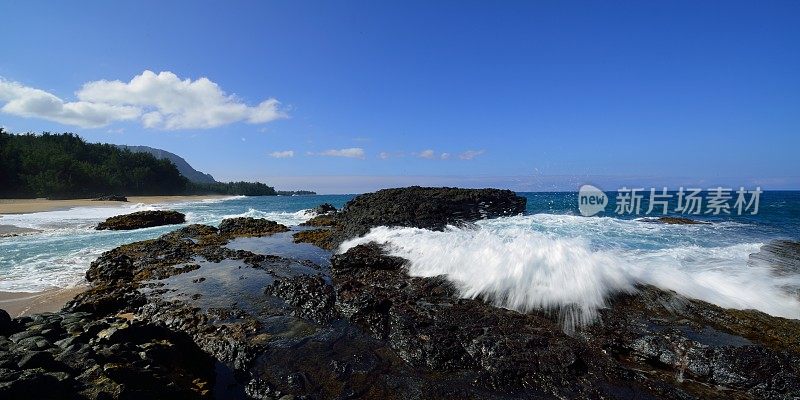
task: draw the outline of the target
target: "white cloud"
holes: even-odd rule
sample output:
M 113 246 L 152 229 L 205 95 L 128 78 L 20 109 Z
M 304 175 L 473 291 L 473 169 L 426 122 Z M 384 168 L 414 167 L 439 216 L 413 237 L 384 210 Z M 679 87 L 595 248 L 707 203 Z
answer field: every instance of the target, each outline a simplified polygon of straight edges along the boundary
M 471 160 L 478 156 L 479 156 L 485 153 L 485 150 L 467 150 L 459 155 L 459 158 L 463 160 Z
M 43 90 L 27 87 L 15 82 L 0 80 L 0 102 L 6 102 L 0 110 L 13 115 L 45 119 L 69 125 L 91 128 L 105 126 L 115 121 L 138 120 L 146 127 L 171 130 L 212 128 L 237 122 L 261 124 L 288 117 L 276 99 L 271 98 L 251 107 L 234 95 L 228 95 L 214 82 L 204 77 L 195 80 L 187 79 L 181 80 L 177 75 L 168 71 L 157 73 L 147 70 L 129 82 L 100 80 L 85 83 L 76 93 L 78 101 L 68 102 Z
M 418 157 L 428 159 L 432 159 L 435 157 L 435 153 L 434 150 L 428 149 L 423 151 L 418 154 Z
M 136 107 L 124 105 L 99 104 L 85 101 L 67 102 L 56 96 L 45 91 L 24 86 L 18 83 L 0 79 L 0 103 L 6 103 L 0 108 L 2 112 L 18 116 L 40 118 L 69 125 L 75 125 L 83 127 L 101 127 L 116 121 L 137 119 L 141 114 L 141 110 Z
M 254 124 L 265 123 L 286 117 L 285 113 L 279 109 L 279 102 L 271 97 L 255 106 L 248 106 L 233 95 L 226 94 L 217 84 L 205 77 L 196 80 L 186 79 L 182 80 L 172 72 L 167 71 L 156 74 L 151 71 L 145 71 L 127 83 L 119 81 L 108 81 L 104 80 L 86 83 L 77 93 L 79 99 L 88 102 L 136 106 L 148 111 L 141 120 L 146 127 L 158 127 L 166 129 L 184 129 L 211 128 L 242 121 Z
M 446 160 L 450 158 L 451 154 L 445 152 L 440 155 L 440 157 L 442 160 Z
M 378 155 L 379 158 L 384 160 L 398 158 L 402 158 L 406 157 L 406 153 L 402 152 L 387 152 L 383 151 L 385 152 L 380 152 Z M 418 153 L 409 153 L 414 157 L 418 156 Z
M 363 148 L 347 148 L 343 149 L 333 149 L 327 150 L 317 153 L 309 153 L 313 155 L 336 157 L 357 158 L 363 159 L 365 154 Z
M 294 157 L 294 151 L 292 150 L 288 150 L 284 151 L 277 151 L 270 153 L 269 152 L 269 156 L 276 158 L 289 158 Z

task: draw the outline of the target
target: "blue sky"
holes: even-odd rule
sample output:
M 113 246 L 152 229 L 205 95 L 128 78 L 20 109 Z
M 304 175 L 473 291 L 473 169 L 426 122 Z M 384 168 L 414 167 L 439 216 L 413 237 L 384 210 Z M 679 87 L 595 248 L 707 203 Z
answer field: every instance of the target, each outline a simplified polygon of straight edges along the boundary
M 11 131 L 73 131 L 90 141 L 154 146 L 174 152 L 221 180 L 260 180 L 285 189 L 306 188 L 328 193 L 359 192 L 383 187 L 416 184 L 507 187 L 518 190 L 564 190 L 589 181 L 611 190 L 622 184 L 756 186 L 775 189 L 800 189 L 800 23 L 800 1 L 744 2 L 479 2 L 475 1 L 399 2 L 380 1 L 338 2 L 39 2 L 0 1 L 3 29 L 0 35 L 0 125 Z

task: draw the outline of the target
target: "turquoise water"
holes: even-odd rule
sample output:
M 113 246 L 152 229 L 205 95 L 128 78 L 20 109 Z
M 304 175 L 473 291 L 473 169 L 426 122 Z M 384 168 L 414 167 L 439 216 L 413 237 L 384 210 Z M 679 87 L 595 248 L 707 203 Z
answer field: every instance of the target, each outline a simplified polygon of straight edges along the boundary
M 420 276 L 446 275 L 460 287 L 464 296 L 473 297 L 481 296 L 502 299 L 500 306 L 517 309 L 561 307 L 578 304 L 582 312 L 572 316 L 577 322 L 593 319 L 593 310 L 603 306 L 609 295 L 616 291 L 630 290 L 636 283 L 647 283 L 727 307 L 759 309 L 774 315 L 800 318 L 800 273 L 796 272 L 779 274 L 764 265 L 752 265 L 747 259 L 765 243 L 778 238 L 800 240 L 800 192 L 767 192 L 761 195 L 760 212 L 756 215 L 687 216 L 712 223 L 707 225 L 666 225 L 643 221 L 644 215 L 617 215 L 610 211 L 595 217 L 581 217 L 578 211 L 576 193 L 522 193 L 529 199 L 526 215 L 479 222 L 473 226 L 434 232 L 415 229 L 375 229 L 364 239 L 389 243 L 395 253 L 412 261 L 411 273 Z M 353 195 L 256 197 L 156 205 L 126 204 L 115 207 L 82 207 L 64 211 L 2 216 L 0 224 L 40 229 L 41 233 L 0 239 L 0 291 L 34 291 L 74 285 L 81 282 L 89 263 L 103 252 L 125 243 L 153 238 L 172 230 L 177 226 L 159 227 L 127 232 L 95 231 L 92 227 L 109 216 L 149 209 L 174 209 L 187 214 L 188 223 L 218 224 L 224 218 L 243 216 L 271 219 L 287 225 L 296 225 L 313 216 L 306 210 L 325 202 L 342 207 Z M 612 203 L 606 209 L 613 210 L 614 193 L 609 193 Z
M 0 291 L 35 291 L 72 286 L 81 282 L 88 265 L 103 252 L 123 244 L 154 238 L 173 230 L 176 226 L 157 227 L 131 231 L 97 231 L 93 229 L 99 222 L 111 216 L 149 209 L 173 209 L 187 214 L 187 223 L 198 223 L 216 225 L 224 218 L 243 216 L 271 219 L 287 225 L 296 225 L 311 217 L 304 211 L 325 202 L 341 207 L 352 195 L 331 195 L 306 196 L 235 197 L 230 199 L 155 205 L 125 204 L 118 207 L 80 207 L 69 210 L 17 215 L 3 215 L 0 224 L 39 229 L 41 233 L 0 239 Z
M 678 202 L 674 196 L 670 201 L 668 208 L 668 216 L 675 216 L 686 217 L 697 220 L 718 223 L 722 226 L 737 227 L 726 231 L 731 235 L 715 238 L 720 240 L 730 239 L 735 241 L 741 239 L 740 235 L 763 240 L 778 238 L 800 239 L 800 191 L 768 191 L 760 195 L 759 211 L 755 216 L 748 213 L 740 215 L 722 213 L 718 215 L 709 214 L 693 215 L 686 215 L 674 212 Z M 538 213 L 580 215 L 578 209 L 578 194 L 574 192 L 542 192 L 538 193 L 522 193 L 528 200 L 527 213 L 533 215 Z M 608 217 L 627 220 L 641 218 L 663 216 L 659 214 L 645 215 L 644 211 L 648 209 L 649 203 L 647 198 L 650 194 L 645 194 L 642 204 L 642 213 L 638 215 L 619 215 L 614 212 L 616 204 L 616 192 L 606 192 L 610 202 L 605 211 L 597 216 Z M 669 193 L 675 196 L 675 191 Z

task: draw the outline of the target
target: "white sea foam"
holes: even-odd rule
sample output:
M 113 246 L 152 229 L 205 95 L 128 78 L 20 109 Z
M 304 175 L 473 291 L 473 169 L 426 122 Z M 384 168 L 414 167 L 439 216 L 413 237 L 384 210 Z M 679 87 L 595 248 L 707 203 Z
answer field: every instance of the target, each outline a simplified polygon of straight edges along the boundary
M 25 292 L 36 292 L 56 288 L 66 288 L 74 286 L 84 281 L 84 275 L 88 265 L 102 253 L 102 249 L 92 248 L 84 248 L 65 254 L 43 254 L 28 258 L 13 264 L 9 269 L 4 269 L 0 281 L 0 290 L 4 291 Z
M 147 210 L 170 208 L 188 208 L 194 211 L 185 210 L 188 223 L 214 223 L 220 221 L 215 204 L 240 197 L 209 199 L 182 203 L 146 204 L 122 203 L 118 205 L 93 207 L 76 207 L 69 209 L 23 214 L 0 215 L 0 224 L 36 229 L 42 232 L 14 238 L 0 238 L 0 291 L 39 291 L 54 288 L 70 287 L 82 281 L 89 264 L 105 251 L 125 243 L 154 237 L 175 227 L 156 227 L 130 231 L 95 231 L 94 227 L 100 222 L 112 216 Z
M 156 209 L 155 205 L 147 205 L 140 203 L 106 207 L 77 207 L 65 210 L 60 210 L 21 214 L 17 214 L 3 215 L 0 221 L 4 224 L 47 231 L 64 229 L 87 228 L 92 227 L 98 223 L 112 216 L 123 214 L 131 212 Z
M 155 203 L 154 206 L 161 207 L 182 207 L 200 205 L 212 205 L 221 203 L 232 200 L 238 200 L 247 198 L 247 196 L 228 196 L 226 197 L 212 198 L 196 200 L 191 200 L 176 202 Z
M 411 228 L 376 227 L 363 237 L 344 243 L 339 251 L 370 241 L 388 244 L 392 254 L 410 260 L 409 273 L 413 276 L 428 276 L 444 275 L 458 287 L 463 297 L 474 298 L 479 296 L 499 306 L 522 311 L 541 309 L 559 311 L 567 329 L 593 321 L 599 308 L 604 307 L 609 296 L 620 291 L 632 291 L 637 283 L 650 284 L 725 307 L 742 309 L 753 308 L 778 316 L 800 319 L 800 303 L 796 296 L 787 292 L 786 287 L 800 288 L 800 275 L 776 277 L 768 267 L 747 266 L 748 255 L 758 250 L 762 243 L 714 244 L 704 230 L 711 232 L 720 227 L 667 225 L 609 218 L 588 218 L 565 215 L 541 214 L 481 221 L 474 227 L 461 228 L 451 227 L 442 232 Z

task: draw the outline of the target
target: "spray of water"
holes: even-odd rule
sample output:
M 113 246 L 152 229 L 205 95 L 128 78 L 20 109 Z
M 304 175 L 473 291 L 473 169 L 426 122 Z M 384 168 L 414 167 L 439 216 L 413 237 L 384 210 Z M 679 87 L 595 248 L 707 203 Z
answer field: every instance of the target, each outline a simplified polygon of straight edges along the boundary
M 409 275 L 423 277 L 443 275 L 455 284 L 464 298 L 484 298 L 497 306 L 525 312 L 536 309 L 558 312 L 567 330 L 593 322 L 599 309 L 607 306 L 607 299 L 615 293 L 633 291 L 636 284 L 649 284 L 727 308 L 756 309 L 781 317 L 800 318 L 800 301 L 786 287 L 800 287 L 800 275 L 776 276 L 770 268 L 747 265 L 748 255 L 758 250 L 760 243 L 745 243 L 717 246 L 705 246 L 688 243 L 675 243 L 669 236 L 681 231 L 665 232 L 662 227 L 644 222 L 562 217 L 521 216 L 482 222 L 476 227 L 451 227 L 441 232 L 412 228 L 375 227 L 365 236 L 344 243 L 338 251 L 344 251 L 356 245 L 372 241 L 387 244 L 391 254 L 410 260 Z M 649 246 L 616 246 L 615 241 L 649 242 Z M 605 235 L 601 224 L 611 224 L 616 235 Z M 673 230 L 698 228 L 668 227 Z

